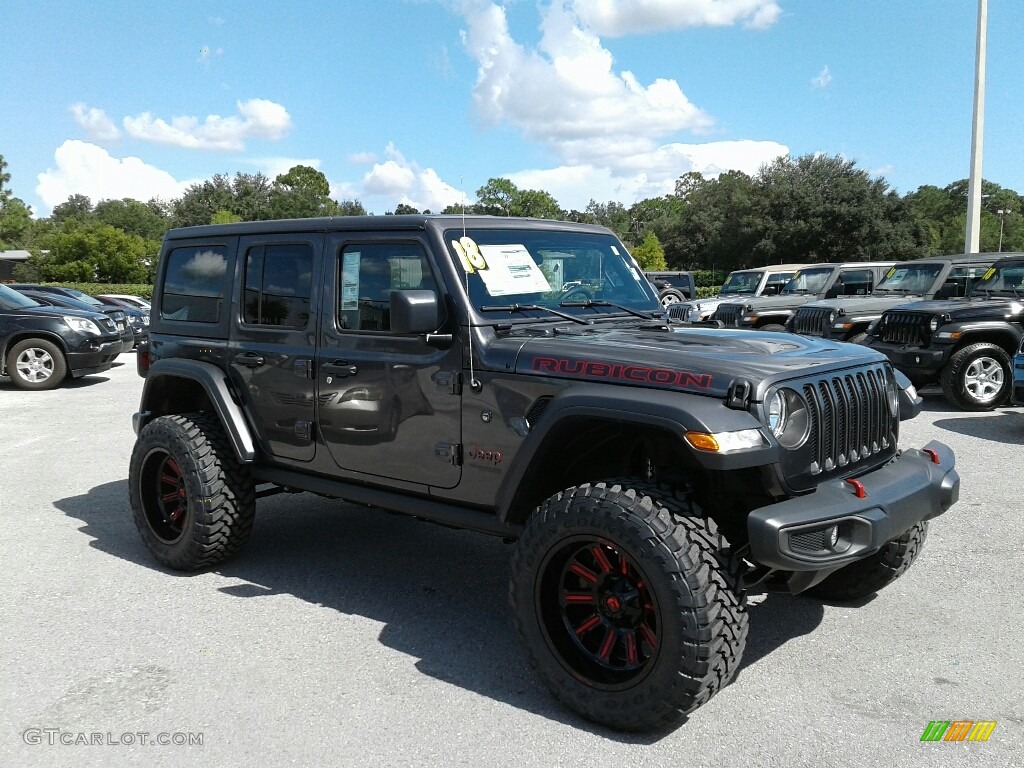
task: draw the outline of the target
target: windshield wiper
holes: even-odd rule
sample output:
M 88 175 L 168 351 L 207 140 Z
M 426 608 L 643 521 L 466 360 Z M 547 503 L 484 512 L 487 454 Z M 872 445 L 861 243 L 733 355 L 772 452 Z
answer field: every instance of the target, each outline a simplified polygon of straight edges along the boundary
M 535 311 L 543 311 L 574 322 L 589 325 L 593 323 L 589 320 L 580 318 L 568 313 L 561 312 L 550 307 L 533 304 L 519 304 L 515 303 L 507 306 L 496 306 L 492 305 L 479 307 L 479 311 L 484 312 L 505 311 L 518 313 L 532 310 Z
M 576 301 L 560 302 L 559 307 L 582 307 L 586 308 L 595 307 L 611 307 L 628 313 L 634 316 L 647 320 L 654 318 L 661 314 L 660 312 L 647 314 L 618 304 L 603 300 L 595 300 L 590 299 L 583 301 Z

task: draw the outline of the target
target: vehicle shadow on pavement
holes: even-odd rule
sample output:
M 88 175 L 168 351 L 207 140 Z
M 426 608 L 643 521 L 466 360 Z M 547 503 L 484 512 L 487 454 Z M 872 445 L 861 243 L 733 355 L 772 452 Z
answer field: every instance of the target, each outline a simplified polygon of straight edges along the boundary
M 415 667 L 424 674 L 540 716 L 625 744 L 654 744 L 677 729 L 682 722 L 661 733 L 621 734 L 582 720 L 551 698 L 529 667 L 514 629 L 507 597 L 511 548 L 498 539 L 465 531 L 458 531 L 373 509 L 325 499 L 309 494 L 279 494 L 258 502 L 255 529 L 247 548 L 235 559 L 214 570 L 230 582 L 218 591 L 245 600 L 275 595 L 291 595 L 309 603 L 383 623 L 379 642 L 416 659 Z M 131 519 L 126 480 L 99 485 L 85 494 L 54 502 L 62 512 L 87 524 L 79 530 L 93 538 L 92 548 L 174 577 L 189 577 L 162 567 L 147 552 Z M 821 604 L 773 594 L 751 610 L 752 623 L 743 669 L 762 658 L 790 639 L 812 631 L 822 618 Z M 331 636 L 315 639 L 316 643 L 332 643 Z M 343 657 L 348 649 L 339 646 L 338 655 Z
M 1003 444 L 1024 445 L 1024 409 L 1002 409 L 1001 410 L 985 414 L 978 414 L 968 417 L 940 419 L 934 421 L 934 427 L 946 430 L 959 435 L 966 435 Z

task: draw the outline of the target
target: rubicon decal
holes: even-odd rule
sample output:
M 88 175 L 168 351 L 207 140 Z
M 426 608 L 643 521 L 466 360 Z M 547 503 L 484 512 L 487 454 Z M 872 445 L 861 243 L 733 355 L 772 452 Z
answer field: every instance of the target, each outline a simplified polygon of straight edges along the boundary
M 673 386 L 687 388 L 710 389 L 712 381 L 711 374 L 627 364 L 607 363 L 592 361 L 574 360 L 565 358 L 537 357 L 532 360 L 532 369 L 536 371 L 588 378 L 613 379 L 641 383 Z

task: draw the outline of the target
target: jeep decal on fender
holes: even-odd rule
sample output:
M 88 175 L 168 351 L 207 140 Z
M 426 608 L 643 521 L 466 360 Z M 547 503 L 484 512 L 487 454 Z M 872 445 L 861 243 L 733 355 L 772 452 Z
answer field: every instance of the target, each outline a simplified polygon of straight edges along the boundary
M 713 375 L 705 373 L 697 373 L 638 365 L 610 363 L 562 358 L 537 357 L 532 360 L 532 370 L 588 378 L 615 379 L 639 383 L 676 386 L 686 388 L 710 389 Z

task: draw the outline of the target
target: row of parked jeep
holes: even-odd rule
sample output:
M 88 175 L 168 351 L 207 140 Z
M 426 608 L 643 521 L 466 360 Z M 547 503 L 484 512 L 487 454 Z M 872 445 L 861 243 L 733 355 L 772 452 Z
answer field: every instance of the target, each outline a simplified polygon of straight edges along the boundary
M 110 368 L 118 354 L 131 351 L 147 338 L 149 323 L 149 302 L 140 297 L 118 294 L 90 295 L 70 287 L 33 284 L 0 284 L 0 375 L 8 376 L 16 387 L 28 390 L 54 389 L 67 379 L 105 371 Z
M 948 400 L 962 410 L 990 410 L 1011 399 L 1024 405 L 1024 254 L 981 253 L 952 258 L 931 258 L 902 262 L 860 262 L 806 265 L 789 264 L 732 272 L 715 298 L 675 303 L 668 307 L 670 317 L 680 322 L 713 324 L 718 327 L 779 331 L 867 345 L 881 352 L 918 387 L 939 384 Z

